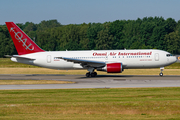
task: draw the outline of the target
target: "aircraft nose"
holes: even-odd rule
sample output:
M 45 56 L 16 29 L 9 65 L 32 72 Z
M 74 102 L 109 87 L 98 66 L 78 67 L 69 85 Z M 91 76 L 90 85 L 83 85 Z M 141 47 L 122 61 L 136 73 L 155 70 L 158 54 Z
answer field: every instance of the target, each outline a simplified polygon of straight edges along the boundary
M 177 56 L 172 56 L 171 60 L 169 61 L 171 64 L 176 62 L 177 60 Z

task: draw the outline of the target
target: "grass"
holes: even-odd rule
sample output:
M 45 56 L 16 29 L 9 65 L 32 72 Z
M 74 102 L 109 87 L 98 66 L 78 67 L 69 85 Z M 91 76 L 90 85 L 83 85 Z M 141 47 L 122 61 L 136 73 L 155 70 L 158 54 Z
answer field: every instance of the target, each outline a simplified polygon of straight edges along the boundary
M 50 80 L 0 80 L 0 85 L 13 85 L 22 84 L 20 85 L 29 84 L 62 84 L 73 83 L 75 82 L 64 81 Z
M 48 90 L 0 90 L 0 119 L 18 120 L 25 119 L 37 119 L 41 120 L 56 119 L 69 119 L 73 120 L 86 119 L 90 120 L 92 119 L 101 120 L 108 119 L 106 120 L 123 119 L 176 119 L 180 119 L 180 88 L 125 88 L 121 89 L 70 89 Z
M 10 58 L 0 58 L 0 68 L 40 68 L 37 66 L 35 66 L 24 64 L 11 61 Z
M 170 65 L 165 67 L 165 69 L 180 69 L 180 63 L 174 63 Z

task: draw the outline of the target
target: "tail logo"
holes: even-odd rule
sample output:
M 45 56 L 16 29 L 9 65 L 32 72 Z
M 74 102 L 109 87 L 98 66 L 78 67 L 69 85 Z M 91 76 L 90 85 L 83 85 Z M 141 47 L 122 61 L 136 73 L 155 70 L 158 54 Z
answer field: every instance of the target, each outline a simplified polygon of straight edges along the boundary
M 27 38 L 24 38 L 23 40 L 23 34 L 20 32 L 15 32 L 14 28 L 12 27 L 10 30 L 10 32 L 14 32 L 16 40 L 19 40 L 17 41 L 22 42 L 22 46 L 27 50 L 31 50 L 30 51 L 34 50 L 34 46 L 30 43 L 29 45 L 26 44 L 27 40 Z

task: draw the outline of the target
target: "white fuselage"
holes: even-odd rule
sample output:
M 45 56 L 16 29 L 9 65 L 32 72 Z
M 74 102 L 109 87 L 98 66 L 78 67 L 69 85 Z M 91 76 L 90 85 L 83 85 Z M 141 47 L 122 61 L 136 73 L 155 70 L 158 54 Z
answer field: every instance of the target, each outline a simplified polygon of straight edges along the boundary
M 61 51 L 39 52 L 30 54 L 22 55 L 20 56 L 23 57 L 30 58 L 29 60 L 27 59 L 15 58 L 11 58 L 12 61 L 33 65 L 49 68 L 56 69 L 85 69 L 80 65 L 82 64 L 72 62 L 68 62 L 65 60 L 61 59 L 61 57 L 65 57 L 70 58 L 85 60 L 98 61 L 109 63 L 114 63 L 118 62 L 122 63 L 123 67 L 123 69 L 145 68 L 152 68 L 163 67 L 169 65 L 173 63 L 177 60 L 175 56 L 171 56 L 169 52 L 164 51 L 160 50 L 151 49 L 143 50 L 140 49 L 136 50 L 101 50 L 81 51 Z

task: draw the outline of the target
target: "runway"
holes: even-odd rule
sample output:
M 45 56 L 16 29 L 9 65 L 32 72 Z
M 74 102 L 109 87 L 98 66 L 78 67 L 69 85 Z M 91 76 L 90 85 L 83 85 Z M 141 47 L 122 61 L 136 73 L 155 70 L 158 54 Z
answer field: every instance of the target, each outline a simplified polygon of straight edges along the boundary
M 76 82 L 72 84 L 48 84 L 28 85 L 0 85 L 0 90 L 17 89 L 67 89 L 86 88 L 134 88 L 153 87 L 180 87 L 180 76 L 173 76 L 175 75 L 169 76 L 165 76 L 161 77 L 157 75 L 151 76 L 153 75 L 98 75 L 97 77 L 93 77 L 87 78 L 83 75 L 63 75 L 57 74 L 59 75 L 53 74 L 1 74 L 0 77 L 1 80 L 52 80 L 69 81 Z

